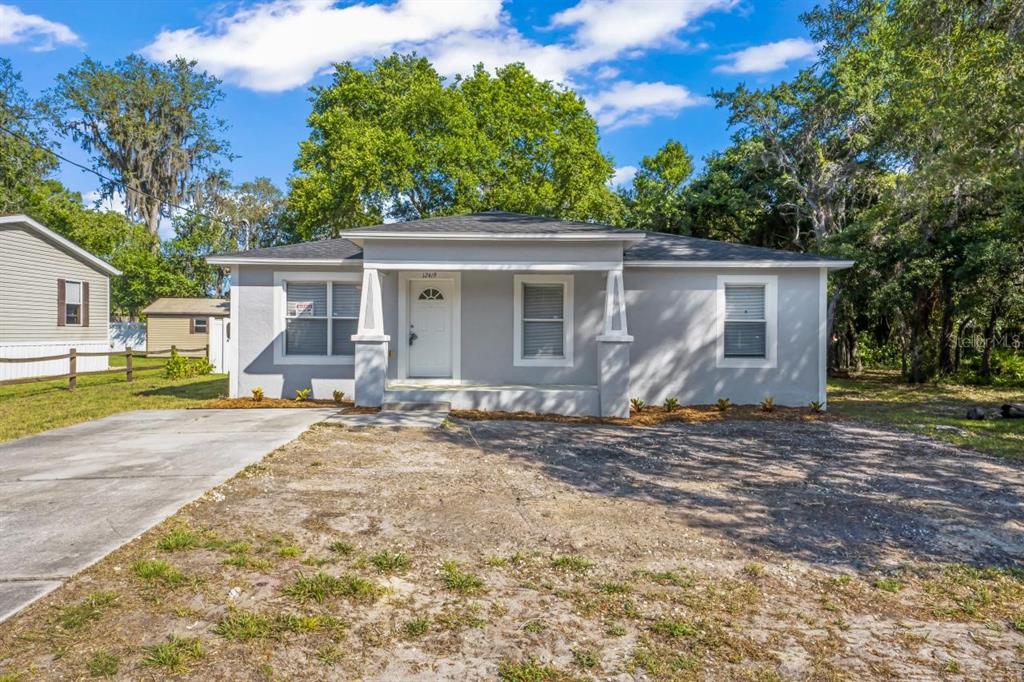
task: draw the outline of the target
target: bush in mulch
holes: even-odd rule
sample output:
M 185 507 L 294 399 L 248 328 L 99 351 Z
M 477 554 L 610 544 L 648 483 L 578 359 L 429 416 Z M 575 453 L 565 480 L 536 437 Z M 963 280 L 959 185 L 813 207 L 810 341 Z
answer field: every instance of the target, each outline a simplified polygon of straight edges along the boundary
M 770 412 L 765 411 L 758 405 L 731 405 L 725 412 L 716 405 L 682 406 L 671 411 L 659 406 L 645 406 L 639 413 L 634 409 L 628 418 L 610 418 L 540 414 L 528 412 L 493 412 L 478 410 L 451 410 L 452 417 L 470 420 L 514 420 L 588 424 L 607 424 L 633 426 L 652 426 L 667 422 L 682 422 L 697 423 L 730 420 L 757 421 L 821 421 L 837 419 L 836 415 L 828 413 L 815 413 L 808 408 L 776 407 Z
M 354 408 L 354 404 L 350 400 L 338 404 L 333 400 L 326 400 L 314 399 L 298 401 L 288 399 L 272 398 L 265 397 L 257 401 L 250 397 L 222 398 L 206 402 L 200 408 L 205 409 L 242 409 L 249 408 L 253 409 L 276 408 L 322 408 L 326 407 L 335 408 Z

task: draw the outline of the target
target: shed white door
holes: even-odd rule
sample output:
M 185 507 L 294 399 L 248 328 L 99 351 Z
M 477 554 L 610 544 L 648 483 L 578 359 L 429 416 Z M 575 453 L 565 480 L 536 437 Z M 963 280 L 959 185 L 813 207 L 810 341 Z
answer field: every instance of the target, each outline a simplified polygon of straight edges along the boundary
M 218 317 L 211 317 L 207 320 L 209 351 L 209 360 L 214 367 L 214 372 L 219 373 L 224 373 L 226 369 L 225 329 L 227 322 L 224 318 Z
M 424 280 L 410 282 L 409 371 L 410 377 L 449 378 L 452 374 L 452 286 L 450 281 Z

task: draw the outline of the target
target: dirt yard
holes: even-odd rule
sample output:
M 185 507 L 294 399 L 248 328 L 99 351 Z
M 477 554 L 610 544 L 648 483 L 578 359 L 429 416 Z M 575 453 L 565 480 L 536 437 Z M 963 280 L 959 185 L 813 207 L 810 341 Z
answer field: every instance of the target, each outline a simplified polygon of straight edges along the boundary
M 171 674 L 194 679 L 542 680 L 1022 679 L 1024 673 L 1024 469 L 920 437 L 844 422 L 722 422 L 637 428 L 507 421 L 456 421 L 443 430 L 403 432 L 316 427 L 0 627 L 0 680 L 87 678 L 159 679 Z

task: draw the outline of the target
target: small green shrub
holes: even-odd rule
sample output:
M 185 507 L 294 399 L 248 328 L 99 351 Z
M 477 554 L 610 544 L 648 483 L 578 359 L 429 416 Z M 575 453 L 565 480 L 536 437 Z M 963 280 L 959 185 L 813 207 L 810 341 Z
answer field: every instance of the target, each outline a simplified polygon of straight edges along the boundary
M 462 571 L 457 562 L 450 560 L 442 562 L 441 569 L 442 579 L 446 587 L 451 590 L 465 594 L 469 594 L 481 591 L 484 584 L 482 580 L 475 575 Z
M 903 589 L 903 585 L 899 580 L 892 578 L 883 578 L 875 581 L 873 584 L 874 588 L 893 593 L 898 593 Z
M 430 620 L 427 618 L 416 618 L 406 622 L 402 627 L 404 634 L 409 638 L 416 638 L 421 637 L 429 631 L 430 625 Z
M 732 405 L 731 400 L 727 398 L 719 398 L 716 402 L 716 406 L 719 411 L 724 412 L 728 410 Z
M 157 547 L 164 551 L 170 552 L 195 548 L 199 545 L 199 539 L 195 532 L 187 526 L 182 525 L 174 528 L 157 542 Z
M 197 660 L 203 657 L 204 653 L 201 642 L 198 638 L 182 638 L 172 634 L 166 642 L 153 646 L 145 647 L 146 655 L 142 661 L 142 665 L 146 666 L 165 667 L 177 672 L 184 672 L 188 670 L 185 665 L 188 660 Z
M 767 396 L 761 401 L 760 406 L 762 411 L 769 413 L 773 412 L 775 409 L 775 400 L 772 395 Z
M 134 573 L 140 578 L 149 583 L 161 583 L 166 586 L 170 587 L 178 585 L 185 581 L 184 575 L 177 569 L 170 564 L 162 560 L 139 560 L 133 564 L 132 568 Z
M 252 392 L 252 400 L 255 402 L 261 402 L 264 398 L 264 391 L 261 387 L 257 387 L 252 389 L 251 394 Z
M 306 388 L 304 389 L 298 389 L 294 392 L 296 393 L 295 402 L 303 402 L 308 401 L 312 393 L 312 388 Z
M 640 413 L 647 407 L 646 402 L 639 398 L 634 398 L 630 400 L 631 409 L 636 413 Z
M 284 589 L 285 594 L 296 599 L 301 602 L 312 601 L 320 603 L 331 597 L 345 597 L 358 601 L 372 601 L 380 594 L 381 589 L 371 582 L 354 575 L 347 575 L 340 577 L 335 577 L 323 572 L 320 572 L 311 577 L 299 574 L 295 581 Z
M 226 639 L 238 641 L 267 638 L 273 633 L 273 625 L 269 618 L 260 614 L 251 612 L 236 612 L 226 615 L 214 629 L 215 633 Z
M 555 558 L 551 562 L 551 567 L 558 569 L 578 573 L 583 573 L 590 570 L 595 564 L 584 557 L 576 555 L 567 555 Z
M 351 543 L 342 540 L 338 540 L 331 543 L 327 547 L 328 550 L 337 554 L 345 555 L 349 555 L 354 552 L 355 548 Z
M 342 390 L 334 390 L 332 394 L 334 402 L 337 404 L 341 404 L 344 400 L 345 394 Z
M 814 413 L 824 413 L 824 403 L 820 401 L 811 401 L 809 404 L 809 409 Z
M 656 633 L 669 638 L 689 637 L 694 636 L 697 632 L 696 628 L 692 625 L 686 622 L 667 619 L 663 619 L 656 622 L 651 629 Z
M 677 410 L 680 406 L 679 400 L 675 397 L 670 397 L 665 399 L 663 406 L 666 412 L 671 412 Z
M 170 379 L 178 379 L 189 378 L 202 375 L 210 374 L 213 370 L 213 366 L 207 358 L 187 358 L 179 354 L 176 350 L 172 350 L 171 354 L 164 367 L 164 377 Z

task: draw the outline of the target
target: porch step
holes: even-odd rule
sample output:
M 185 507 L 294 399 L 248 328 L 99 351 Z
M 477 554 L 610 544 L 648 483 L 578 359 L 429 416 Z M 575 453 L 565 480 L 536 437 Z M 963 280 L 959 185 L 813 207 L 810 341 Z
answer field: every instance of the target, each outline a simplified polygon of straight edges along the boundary
M 421 402 L 391 401 L 382 403 L 382 411 L 415 411 L 450 412 L 451 406 L 450 402 L 433 401 L 429 402 Z

